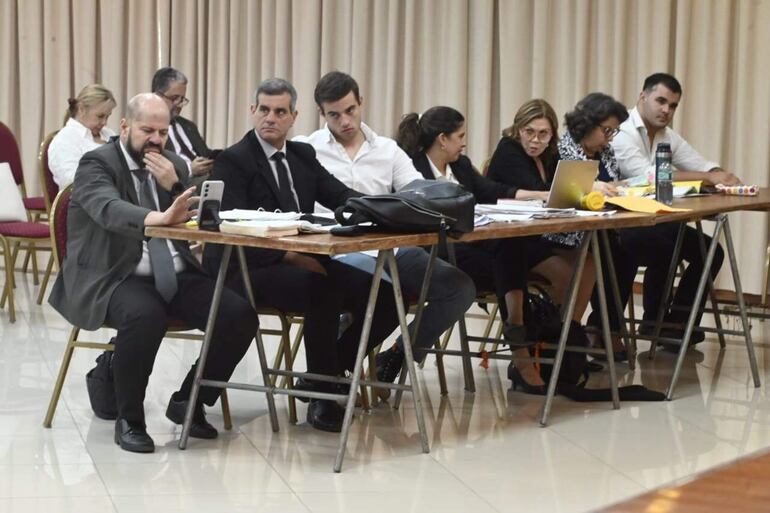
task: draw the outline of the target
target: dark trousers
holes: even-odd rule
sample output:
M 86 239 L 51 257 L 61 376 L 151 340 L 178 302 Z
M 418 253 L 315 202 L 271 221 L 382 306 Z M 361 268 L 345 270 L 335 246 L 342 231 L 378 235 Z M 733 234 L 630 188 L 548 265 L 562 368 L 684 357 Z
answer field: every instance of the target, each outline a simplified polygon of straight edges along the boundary
M 260 268 L 248 268 L 257 305 L 274 308 L 287 312 L 304 313 L 304 338 L 307 366 L 309 372 L 334 376 L 353 369 L 368 300 L 372 278 L 371 274 L 325 257 L 317 257 L 326 270 L 325 275 L 281 262 Z M 381 280 L 369 337 L 369 350 L 383 342 L 398 324 L 398 319 L 392 286 Z M 340 314 L 347 311 L 352 314 L 353 322 L 338 340 L 339 320 Z M 237 291 L 243 293 L 243 284 L 239 273 L 231 278 L 230 285 Z
M 187 271 L 177 274 L 178 292 L 167 305 L 156 289 L 152 277 L 130 277 L 118 286 L 112 296 L 108 307 L 106 324 L 117 330 L 113 363 L 115 388 L 119 416 L 131 422 L 144 424 L 143 403 L 147 384 L 159 346 L 165 334 L 169 317 L 180 320 L 192 328 L 205 329 L 215 286 L 215 281 L 199 272 Z M 227 381 L 257 332 L 258 322 L 256 314 L 247 302 L 232 291 L 224 289 L 203 376 L 207 379 Z M 199 401 L 212 406 L 221 394 L 221 389 L 201 387 Z M 194 364 L 179 390 L 179 395 L 188 398 L 194 377 Z
M 526 246 L 529 238 L 525 237 L 510 238 L 468 243 L 459 243 L 454 245 L 457 267 L 471 277 L 478 291 L 494 291 L 497 296 L 502 320 L 506 321 L 507 315 L 505 296 L 511 290 L 525 290 L 528 270 Z
M 630 296 L 638 267 L 645 266 L 643 303 L 644 307 L 643 320 L 655 320 L 661 301 L 669 266 L 672 261 L 679 223 L 668 223 L 650 227 L 622 229 L 608 234 L 620 293 L 621 304 L 625 307 Z M 692 308 L 698 283 L 704 266 L 704 260 L 701 255 L 697 229 L 686 226 L 679 260 L 688 263 L 680 280 L 671 304 Z M 615 330 L 619 328 L 618 320 L 609 281 L 605 278 L 605 287 L 611 328 Z M 592 312 L 588 320 L 589 325 L 600 326 L 598 294 L 595 290 L 592 299 Z M 712 277 L 716 277 L 724 259 L 724 253 L 720 244 L 717 248 L 711 269 Z M 687 319 L 688 312 L 680 312 L 673 310 L 665 314 L 664 321 L 682 322 Z M 711 237 L 704 235 L 706 249 L 711 242 Z M 607 264 L 603 261 L 602 265 L 605 277 L 608 276 Z M 698 308 L 702 307 L 706 297 L 705 293 Z M 700 314 L 696 319 L 696 326 L 700 319 Z

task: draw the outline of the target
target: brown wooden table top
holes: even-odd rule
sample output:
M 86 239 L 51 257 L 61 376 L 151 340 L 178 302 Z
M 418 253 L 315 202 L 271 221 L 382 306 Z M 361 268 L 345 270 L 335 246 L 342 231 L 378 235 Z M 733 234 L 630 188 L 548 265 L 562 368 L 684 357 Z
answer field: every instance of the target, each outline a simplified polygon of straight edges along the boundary
M 770 188 L 761 188 L 757 197 L 716 195 L 675 200 L 673 206 L 691 209 L 690 211 L 655 215 L 620 211 L 611 216 L 543 219 L 506 223 L 494 223 L 477 228 L 473 232 L 462 235 L 457 241 L 465 242 L 551 233 L 649 226 L 665 222 L 694 220 L 725 212 L 753 210 L 770 210 Z M 186 240 L 198 242 L 229 244 L 319 254 L 334 255 L 364 251 L 433 244 L 437 243 L 437 235 L 433 233 L 413 234 L 375 233 L 352 237 L 344 237 L 327 234 L 306 234 L 275 238 L 250 237 L 203 231 L 179 225 L 172 227 L 149 227 L 145 229 L 146 236 Z
M 656 224 L 673 221 L 687 221 L 699 219 L 720 213 L 726 213 L 735 211 L 770 210 L 770 188 L 761 188 L 757 196 L 732 196 L 717 194 L 708 196 L 674 199 L 673 207 L 692 209 L 688 212 L 683 212 L 660 214 L 656 215 Z
M 757 456 L 753 456 L 736 461 L 722 467 L 706 472 L 683 484 L 664 487 L 601 510 L 602 513 L 645 513 L 654 512 L 677 513 L 722 513 L 726 512 L 757 513 L 770 511 L 770 488 L 767 484 L 770 480 L 770 452 Z
M 330 234 L 305 234 L 273 238 L 244 236 L 205 231 L 179 225 L 171 227 L 147 227 L 144 232 L 148 236 L 211 243 L 227 244 L 319 254 L 334 255 L 371 250 L 390 249 L 398 247 L 430 245 L 437 243 L 436 233 L 410 234 L 374 233 L 352 237 L 335 236 Z M 571 231 L 578 231 L 619 228 L 637 226 L 651 226 L 654 222 L 654 216 L 628 212 L 619 212 L 612 216 L 547 219 L 507 223 L 494 223 L 481 227 L 454 240 L 463 242 Z

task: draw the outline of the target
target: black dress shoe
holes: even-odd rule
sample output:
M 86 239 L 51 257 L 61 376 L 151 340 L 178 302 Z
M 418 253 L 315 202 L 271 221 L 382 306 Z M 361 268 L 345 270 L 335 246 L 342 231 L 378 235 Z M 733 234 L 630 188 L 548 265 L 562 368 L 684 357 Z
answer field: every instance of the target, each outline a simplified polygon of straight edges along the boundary
M 148 435 L 144 426 L 129 422 L 119 417 L 116 421 L 115 428 L 114 440 L 122 449 L 130 452 L 145 453 L 153 453 L 155 448 L 152 438 Z
M 342 428 L 345 410 L 339 405 L 335 401 L 312 399 L 307 411 L 307 422 L 316 429 L 329 432 L 340 432 Z
M 348 396 L 350 388 L 349 384 L 343 383 L 332 383 L 310 380 L 306 380 L 303 378 L 297 378 L 293 386 L 293 390 L 319 392 L 340 394 Z M 296 399 L 304 403 L 307 403 L 312 400 L 308 397 L 295 396 Z
M 520 385 L 523 392 L 528 394 L 537 395 L 546 395 L 546 385 L 531 385 L 525 380 L 518 369 L 510 362 L 507 373 L 509 378 L 512 382 L 512 385 L 514 392 Z
M 203 405 L 204 404 L 200 403 L 194 409 L 192 422 L 190 432 L 190 436 L 194 438 L 207 439 L 215 439 L 218 435 L 218 431 L 206 420 Z M 184 422 L 188 401 L 177 401 L 172 397 L 168 405 L 166 413 L 167 418 L 176 424 L 182 425 Z

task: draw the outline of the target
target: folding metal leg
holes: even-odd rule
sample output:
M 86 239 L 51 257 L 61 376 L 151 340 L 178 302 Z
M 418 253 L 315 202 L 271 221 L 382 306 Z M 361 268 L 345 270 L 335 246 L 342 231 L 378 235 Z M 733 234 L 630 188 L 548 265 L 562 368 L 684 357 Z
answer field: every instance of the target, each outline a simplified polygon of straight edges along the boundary
M 715 325 L 717 330 L 720 347 L 725 349 L 726 345 L 718 303 L 716 297 L 714 283 L 710 268 L 708 270 L 708 288 L 710 300 L 712 306 Z M 705 238 L 703 232 L 702 223 L 699 219 L 696 223 L 698 233 L 700 253 L 701 258 L 705 260 L 706 254 Z
M 407 368 L 410 374 L 411 386 L 415 402 L 418 425 L 421 435 L 423 451 L 428 453 L 428 445 L 421 405 L 421 396 L 412 353 L 412 348 L 408 330 L 398 274 L 392 249 L 379 251 L 370 291 L 353 372 L 350 385 L 350 392 L 348 396 L 338 450 L 334 465 L 334 472 L 340 472 L 352 421 L 356 395 L 360 382 L 364 359 L 367 351 L 368 343 L 380 281 L 382 277 L 386 258 L 390 265 L 390 272 L 401 329 Z
M 686 223 L 680 223 L 669 269 L 659 307 L 657 314 L 655 326 L 648 357 L 651 361 L 654 358 L 657 347 L 657 342 L 661 329 L 666 310 L 667 310 L 678 263 L 684 236 L 684 232 L 686 227 Z
M 428 264 L 426 269 L 418 299 L 417 307 L 413 323 L 413 328 L 409 334 L 409 339 L 415 342 L 422 318 L 425 303 L 437 256 L 437 245 L 433 245 L 430 252 Z M 397 390 L 394 403 L 394 409 L 398 409 L 403 395 L 403 390 Z M 406 361 L 403 362 L 399 383 L 404 385 L 405 381 Z M 437 363 L 443 371 L 443 356 L 437 353 Z M 395 256 L 388 264 L 391 269 L 396 265 Z M 402 338 L 402 343 L 406 345 L 405 339 Z
M 751 334 L 751 328 L 748 320 L 747 311 L 742 289 L 736 255 L 734 249 L 731 231 L 727 215 L 723 214 L 724 218 L 724 225 L 725 239 L 728 251 L 729 260 L 741 317 L 744 334 L 754 385 L 757 389 L 761 385 L 755 352 Z M 704 270 L 706 271 L 710 270 L 710 265 Z
M 610 385 L 613 404 L 613 409 L 620 409 L 619 396 L 617 386 L 617 380 L 614 357 L 614 351 L 609 323 L 609 318 L 604 285 L 604 281 L 601 258 L 601 251 L 597 232 L 591 232 L 592 256 L 593 254 L 596 270 L 596 285 L 599 298 L 601 314 L 602 330 L 610 378 Z
M 193 414 L 197 401 L 200 388 L 200 384 L 205 366 L 210 345 L 216 318 L 218 312 L 225 280 L 226 273 L 231 253 L 232 246 L 225 246 L 218 276 L 216 281 L 214 293 L 207 321 L 203 342 L 196 367 L 195 377 L 193 383 L 192 388 L 188 402 L 181 438 L 178 445 L 180 449 L 185 449 L 190 432 L 193 418 Z
M 279 426 L 274 397 L 274 388 L 270 379 L 266 356 L 263 342 L 258 329 L 255 335 L 255 344 L 257 348 L 260 367 L 263 378 L 263 384 L 266 389 L 266 397 L 271 424 L 271 428 L 273 432 L 279 432 Z M 237 253 L 244 287 L 251 305 L 256 311 L 256 305 L 243 246 L 237 246 Z M 226 275 L 227 266 L 220 266 L 219 274 L 217 280 L 217 287 L 219 287 L 220 278 L 223 282 Z M 290 418 L 292 421 L 296 421 L 296 411 L 292 401 L 289 402 Z M 223 263 L 226 259 L 229 262 L 232 246 L 225 246 L 225 251 L 223 255 Z M 188 415 L 192 410 L 188 408 Z M 206 335 L 209 333 L 208 325 Z M 218 294 L 221 296 L 221 289 Z M 210 322 L 213 322 L 210 316 Z
M 719 239 L 727 218 L 724 214 L 719 214 L 717 218 L 714 234 L 705 259 L 703 272 L 700 279 L 693 302 L 694 305 L 700 305 L 704 294 Z M 689 315 L 673 375 L 666 394 L 666 399 L 671 400 L 673 396 L 673 391 L 679 378 L 695 322 L 698 312 L 698 308 L 693 308 Z M 751 362 L 753 354 L 753 345 L 751 345 L 749 352 Z M 733 267 L 734 278 L 737 277 L 737 269 Z M 736 293 L 740 287 L 736 282 Z M 755 384 L 759 378 L 755 374 Z M 731 267 L 734 265 L 731 259 Z M 656 330 L 659 331 L 659 324 Z M 731 241 L 727 246 L 731 246 Z M 671 262 L 675 265 L 675 260 Z M 748 333 L 746 337 L 751 337 Z
M 467 331 L 464 314 L 458 321 L 460 344 L 462 353 L 462 360 L 465 385 L 465 390 L 472 393 L 475 393 L 475 384 L 470 354 L 470 350 L 467 335 Z M 451 264 L 456 266 L 456 258 L 453 244 L 447 244 L 448 255 Z
M 626 328 L 625 319 L 624 308 L 621 301 L 619 288 L 613 259 L 607 231 L 603 229 L 600 233 L 604 250 L 604 258 L 606 258 L 608 269 L 608 277 L 611 287 L 621 337 L 622 337 L 626 346 L 628 357 L 629 369 L 634 371 L 636 362 L 636 343 L 635 338 L 630 337 Z
M 569 323 L 563 323 L 558 345 L 554 359 L 553 368 L 541 414 L 540 422 L 541 426 L 546 426 L 555 393 L 568 335 L 570 326 Z M 564 318 L 571 319 L 574 311 L 580 279 L 582 275 L 587 254 L 589 243 L 590 235 L 586 233 L 580 246 L 579 255 L 566 299 L 564 303 L 566 309 L 564 313 Z

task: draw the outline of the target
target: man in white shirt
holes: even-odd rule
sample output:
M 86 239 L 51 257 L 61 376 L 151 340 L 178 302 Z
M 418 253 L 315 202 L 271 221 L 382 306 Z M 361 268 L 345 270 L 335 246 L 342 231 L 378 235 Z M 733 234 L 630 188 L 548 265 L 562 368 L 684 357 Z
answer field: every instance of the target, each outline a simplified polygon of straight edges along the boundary
M 658 143 L 668 143 L 671 147 L 674 169 L 674 180 L 700 180 L 712 184 L 738 185 L 741 181 L 733 174 L 721 168 L 717 163 L 709 161 L 702 156 L 669 126 L 680 103 L 682 88 L 678 80 L 670 74 L 656 73 L 646 78 L 635 108 L 629 111 L 629 118 L 620 125 L 620 132 L 611 140 L 622 179 L 645 175 L 653 184 L 655 173 L 655 154 Z M 677 287 L 672 303 L 676 307 L 666 314 L 666 322 L 684 323 L 690 311 L 682 311 L 683 308 L 691 309 L 699 279 L 703 269 L 703 260 L 700 250 L 697 230 L 686 226 L 680 258 L 689 263 Z M 648 265 L 644 279 L 644 319 L 649 321 L 655 319 L 663 290 L 670 258 L 658 258 L 659 264 Z M 658 235 L 650 249 L 660 256 L 672 254 L 679 225 L 674 222 L 656 226 L 653 230 Z M 712 267 L 712 276 L 716 277 L 722 263 L 724 254 L 720 245 L 717 249 Z M 681 330 L 664 330 L 664 336 L 681 337 Z M 693 342 L 703 340 L 703 332 L 693 332 Z M 641 332 L 648 333 L 653 330 L 649 324 L 642 327 Z M 710 238 L 706 237 L 706 245 L 710 243 Z M 632 236 L 633 230 L 628 231 L 628 236 Z
M 672 154 L 672 162 L 675 168 L 674 180 L 702 180 L 712 184 L 736 185 L 740 183 L 739 179 L 733 174 L 721 168 L 717 163 L 709 161 L 702 156 L 683 138 L 669 126 L 679 105 L 682 93 L 681 85 L 674 76 L 663 73 L 656 73 L 646 78 L 635 108 L 629 111 L 629 118 L 620 125 L 620 131 L 611 142 L 623 179 L 638 176 L 647 176 L 654 180 L 656 147 L 660 143 L 670 143 Z
M 180 71 L 171 67 L 164 67 L 155 72 L 152 82 L 152 92 L 161 97 L 169 108 L 171 117 L 167 141 L 165 148 L 177 154 L 187 163 L 191 178 L 191 183 L 198 186 L 209 177 L 215 157 L 219 150 L 211 150 L 206 144 L 194 122 L 180 115 L 183 107 L 191 101 L 186 97 L 188 80 L 186 76 Z
M 327 122 L 326 126 L 307 137 L 297 138 L 315 147 L 317 158 L 328 171 L 348 186 L 364 194 L 375 195 L 397 191 L 412 181 L 423 178 L 413 165 L 411 160 L 393 139 L 378 135 L 361 121 L 363 104 L 356 81 L 345 73 L 333 71 L 321 78 L 315 89 L 314 96 L 320 114 Z M 426 354 L 422 349 L 432 346 L 439 336 L 456 322 L 466 312 L 475 297 L 475 287 L 469 276 L 445 261 L 437 259 L 428 291 L 427 302 L 418 333 L 414 340 L 416 361 L 422 361 Z M 430 255 L 424 249 L 417 247 L 398 248 L 396 257 L 401 283 L 407 297 L 418 298 Z M 380 353 L 377 358 L 377 378 L 382 381 L 393 382 L 401 369 L 403 360 L 400 337 L 393 347 Z M 373 272 L 375 261 L 373 256 L 362 254 L 340 256 L 342 262 Z

